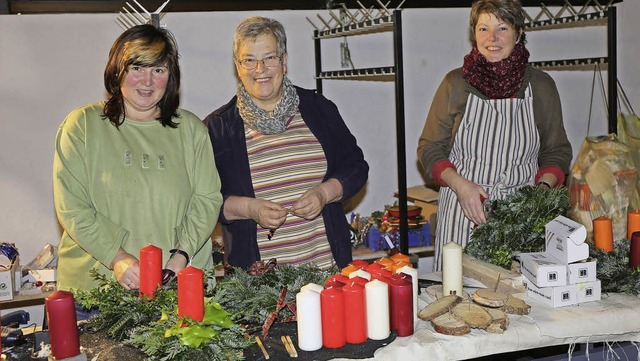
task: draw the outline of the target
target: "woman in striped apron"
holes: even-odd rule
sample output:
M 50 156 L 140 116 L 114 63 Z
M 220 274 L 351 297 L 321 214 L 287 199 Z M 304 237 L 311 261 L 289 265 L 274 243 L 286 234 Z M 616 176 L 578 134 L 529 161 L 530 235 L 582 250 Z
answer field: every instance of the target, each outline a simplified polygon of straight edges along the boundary
M 439 271 L 442 266 L 441 252 L 443 244 L 455 242 L 465 246 L 470 241 L 473 228 L 487 221 L 483 205 L 485 199 L 495 200 L 504 198 L 524 185 L 535 184 L 551 188 L 563 185 L 572 157 L 571 150 L 563 124 L 559 96 L 554 82 L 546 73 L 532 68 L 528 63 L 529 53 L 525 46 L 524 13 L 519 0 L 477 0 L 472 6 L 470 22 L 474 42 L 470 53 L 465 56 L 463 66 L 448 73 L 436 92 L 418 145 L 418 157 L 428 176 L 441 186 L 437 220 L 434 269 Z

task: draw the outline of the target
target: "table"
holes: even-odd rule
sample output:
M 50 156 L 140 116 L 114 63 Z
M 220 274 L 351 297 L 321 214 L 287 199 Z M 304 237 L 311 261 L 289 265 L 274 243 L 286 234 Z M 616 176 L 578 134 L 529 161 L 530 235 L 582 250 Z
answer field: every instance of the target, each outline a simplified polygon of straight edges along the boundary
M 585 303 L 569 307 L 555 308 L 524 298 L 532 307 L 529 315 L 520 316 L 510 315 L 510 327 L 502 334 L 493 334 L 482 330 L 474 329 L 471 333 L 461 336 L 451 336 L 435 333 L 429 322 L 418 320 L 415 333 L 408 337 L 399 337 L 387 346 L 376 351 L 373 357 L 364 360 L 400 360 L 405 361 L 424 360 L 427 354 L 429 359 L 442 361 L 470 359 L 489 355 L 561 345 L 572 345 L 586 343 L 631 341 L 640 343 L 640 298 L 622 294 L 603 295 L 601 301 Z M 428 302 L 427 295 L 421 294 L 419 307 L 424 307 Z M 333 361 L 350 360 L 343 358 L 337 358 Z

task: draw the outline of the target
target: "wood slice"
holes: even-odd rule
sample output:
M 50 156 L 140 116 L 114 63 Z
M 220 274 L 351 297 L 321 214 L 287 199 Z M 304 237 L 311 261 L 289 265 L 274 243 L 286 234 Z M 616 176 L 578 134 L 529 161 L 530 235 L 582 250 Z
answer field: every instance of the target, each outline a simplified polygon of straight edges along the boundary
M 450 295 L 437 299 L 436 301 L 432 302 L 425 307 L 419 312 L 417 316 L 422 320 L 429 321 L 448 312 L 456 305 L 462 301 L 462 298 L 455 295 Z
M 454 316 L 467 324 L 473 328 L 479 328 L 483 329 L 490 325 L 493 320 L 491 316 L 485 308 L 474 303 L 467 302 L 456 305 L 451 312 Z
M 473 295 L 473 301 L 483 306 L 499 308 L 505 305 L 508 295 L 500 292 L 496 292 L 490 289 L 483 288 L 485 289 L 478 289 Z
M 433 285 L 426 288 L 426 290 L 427 294 L 433 299 L 439 299 L 445 296 L 443 293 L 443 290 L 442 285 Z M 470 295 L 466 292 L 464 292 L 464 290 L 462 295 L 456 295 L 462 297 L 463 302 L 469 299 L 470 299 Z M 449 296 L 451 295 L 446 295 Z
M 442 315 L 432 320 L 431 319 L 431 324 L 436 332 L 443 334 L 450 335 L 463 335 L 469 333 L 471 329 L 468 324 L 456 318 L 450 313 L 446 313 Z
M 507 314 L 500 309 L 492 308 L 485 308 L 490 315 L 492 316 L 493 320 L 491 324 L 485 329 L 488 332 L 501 334 L 508 328 L 509 322 L 509 318 Z
M 525 315 L 529 314 L 531 306 L 521 299 L 517 297 L 510 295 L 506 301 L 505 305 L 501 309 L 505 312 L 509 314 L 521 315 Z

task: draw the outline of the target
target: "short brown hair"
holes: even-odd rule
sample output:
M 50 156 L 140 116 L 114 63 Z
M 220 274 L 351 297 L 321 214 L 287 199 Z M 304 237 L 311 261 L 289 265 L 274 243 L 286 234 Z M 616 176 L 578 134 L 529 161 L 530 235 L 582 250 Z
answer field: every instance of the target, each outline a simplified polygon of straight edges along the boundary
M 522 43 L 526 43 L 524 30 L 525 26 L 525 14 L 520 1 L 518 0 L 476 0 L 472 5 L 470 16 L 470 24 L 472 40 L 475 41 L 475 28 L 477 24 L 479 16 L 484 13 L 494 15 L 499 19 L 510 24 L 519 36 Z

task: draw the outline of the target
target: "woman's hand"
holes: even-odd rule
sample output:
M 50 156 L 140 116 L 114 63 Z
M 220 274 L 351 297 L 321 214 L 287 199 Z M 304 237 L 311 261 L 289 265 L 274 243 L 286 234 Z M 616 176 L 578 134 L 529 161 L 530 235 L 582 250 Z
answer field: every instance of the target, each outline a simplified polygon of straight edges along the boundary
M 279 204 L 262 199 L 255 198 L 249 204 L 249 217 L 258 223 L 261 227 L 269 229 L 277 229 L 286 219 L 288 213 L 286 209 Z
M 466 179 L 461 176 L 451 168 L 447 168 L 442 174 L 441 177 L 455 193 L 459 203 L 466 217 L 474 223 L 474 224 L 479 225 L 486 223 L 487 219 L 487 216 L 484 210 L 483 200 L 489 197 L 484 188 Z
M 121 286 L 128 290 L 134 289 L 138 289 L 140 284 L 140 268 L 138 259 L 125 251 L 124 249 L 120 248 L 116 254 L 112 262 L 111 267 L 118 282 Z
M 337 201 L 342 197 L 343 191 L 341 183 L 336 179 L 331 178 L 325 182 L 315 187 L 308 190 L 292 205 L 291 210 L 292 214 L 305 219 L 310 220 L 316 218 L 321 212 L 326 204 Z

